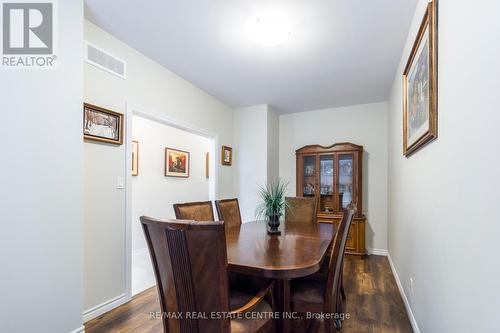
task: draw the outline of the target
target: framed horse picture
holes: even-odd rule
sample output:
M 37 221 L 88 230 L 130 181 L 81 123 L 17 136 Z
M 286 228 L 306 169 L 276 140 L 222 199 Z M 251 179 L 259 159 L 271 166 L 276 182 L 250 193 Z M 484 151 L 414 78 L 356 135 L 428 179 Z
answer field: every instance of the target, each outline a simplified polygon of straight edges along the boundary
M 84 103 L 83 112 L 83 131 L 84 139 L 97 141 L 121 145 L 123 142 L 123 114 L 119 113 L 86 103 Z
M 403 74 L 403 152 L 406 157 L 412 154 L 437 137 L 438 128 L 437 125 L 437 87 L 438 78 L 437 63 L 437 0 L 434 0 L 429 3 Z

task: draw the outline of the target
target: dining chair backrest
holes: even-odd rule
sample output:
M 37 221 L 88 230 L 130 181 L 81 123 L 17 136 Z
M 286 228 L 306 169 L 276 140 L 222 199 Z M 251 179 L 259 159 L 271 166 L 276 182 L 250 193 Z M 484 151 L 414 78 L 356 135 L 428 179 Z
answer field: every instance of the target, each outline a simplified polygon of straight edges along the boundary
M 285 222 L 293 222 L 314 223 L 316 222 L 317 200 L 316 198 L 298 197 L 286 197 L 285 199 L 288 204 L 290 208 L 285 217 Z
M 342 269 L 344 255 L 349 231 L 355 210 L 350 208 L 345 211 L 341 220 L 333 241 L 330 258 L 326 288 L 326 293 L 325 297 L 324 310 L 330 313 L 336 313 L 339 298 Z
M 215 221 L 212 203 L 211 201 L 205 201 L 203 202 L 193 202 L 178 204 L 173 205 L 175 213 L 176 219 L 188 220 L 201 221 Z
M 187 316 L 186 313 L 206 314 L 229 311 L 226 244 L 223 222 L 203 222 L 172 220 L 159 220 L 148 217 L 142 216 L 141 221 L 154 269 L 162 314 L 164 332 L 198 333 L 207 332 L 230 332 L 230 320 L 225 318 L 218 320 L 204 320 L 199 316 Z M 182 313 L 179 318 L 168 317 L 167 313 Z
M 241 217 L 238 200 L 236 197 L 235 199 L 217 200 L 215 202 L 218 215 L 220 221 L 224 221 L 225 227 L 231 227 L 241 225 L 242 222 Z

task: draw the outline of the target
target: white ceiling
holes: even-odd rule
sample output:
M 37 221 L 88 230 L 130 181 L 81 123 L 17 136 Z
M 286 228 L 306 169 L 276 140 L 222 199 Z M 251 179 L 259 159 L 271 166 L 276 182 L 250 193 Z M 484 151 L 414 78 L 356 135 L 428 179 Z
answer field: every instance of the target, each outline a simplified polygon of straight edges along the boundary
M 85 0 L 85 15 L 89 20 L 182 77 L 233 107 L 241 107 L 267 103 L 284 113 L 358 104 L 388 100 L 389 93 L 416 4 L 416 0 L 303 0 L 299 1 L 241 0 Z M 293 24 L 291 38 L 286 43 L 270 48 L 262 47 L 249 37 L 246 30 L 247 22 L 269 11 L 279 12 L 287 16 Z

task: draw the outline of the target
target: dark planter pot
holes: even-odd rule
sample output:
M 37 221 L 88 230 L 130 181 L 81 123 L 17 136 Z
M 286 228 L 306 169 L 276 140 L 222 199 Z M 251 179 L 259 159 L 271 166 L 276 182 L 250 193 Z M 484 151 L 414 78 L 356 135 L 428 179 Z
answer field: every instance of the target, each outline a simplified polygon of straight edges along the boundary
M 280 222 L 279 217 L 279 215 L 271 215 L 273 216 L 268 216 L 268 228 L 267 230 L 268 234 L 272 235 L 281 234 L 281 232 L 279 229 Z

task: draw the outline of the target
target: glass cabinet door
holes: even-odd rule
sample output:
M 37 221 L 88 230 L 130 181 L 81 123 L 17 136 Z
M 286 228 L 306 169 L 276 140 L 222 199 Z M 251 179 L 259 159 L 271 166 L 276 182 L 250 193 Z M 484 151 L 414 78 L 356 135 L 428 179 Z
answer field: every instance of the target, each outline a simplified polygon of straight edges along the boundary
M 355 192 L 355 188 L 353 182 L 354 157 L 353 154 L 341 154 L 338 158 L 338 207 L 340 211 L 344 211 L 353 200 L 355 200 L 356 193 Z
M 302 197 L 314 197 L 316 194 L 316 178 L 317 174 L 316 165 L 316 156 L 304 156 L 302 160 L 303 165 L 302 166 L 303 173 L 302 178 L 303 178 L 302 183 Z
M 320 168 L 319 172 L 320 180 L 320 197 L 319 210 L 322 212 L 333 212 L 334 210 L 334 171 L 334 155 L 324 155 L 320 157 Z

